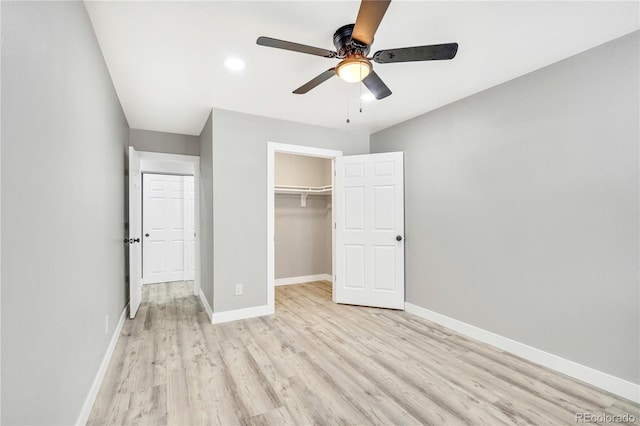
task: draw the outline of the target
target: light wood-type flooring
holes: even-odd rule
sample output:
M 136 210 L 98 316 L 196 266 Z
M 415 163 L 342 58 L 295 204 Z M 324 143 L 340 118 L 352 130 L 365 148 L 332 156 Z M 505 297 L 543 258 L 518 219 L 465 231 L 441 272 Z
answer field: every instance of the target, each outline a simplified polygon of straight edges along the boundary
M 190 283 L 179 282 L 144 286 L 143 303 L 135 320 L 127 320 L 90 417 L 88 424 L 201 425 L 211 424 L 300 425 L 389 425 L 528 424 L 543 425 L 576 424 L 576 413 L 619 415 L 630 413 L 640 425 L 640 406 L 450 331 L 406 312 L 334 304 L 331 300 L 331 285 L 325 282 L 276 287 L 276 315 L 211 326 L 201 303 L 193 294 Z

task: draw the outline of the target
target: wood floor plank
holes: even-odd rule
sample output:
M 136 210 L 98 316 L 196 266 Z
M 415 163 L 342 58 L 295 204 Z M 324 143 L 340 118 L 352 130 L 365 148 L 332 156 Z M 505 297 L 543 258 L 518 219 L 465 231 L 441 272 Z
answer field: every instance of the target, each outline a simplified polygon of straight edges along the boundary
M 167 423 L 167 385 L 160 385 L 151 387 L 142 391 L 137 391 L 130 394 L 129 407 L 126 411 L 126 416 L 123 424 L 132 425 L 140 425 L 163 424 Z
M 545 383 L 533 374 L 514 374 L 514 370 L 510 368 L 507 364 L 497 362 L 486 358 L 472 352 L 463 355 L 462 358 L 469 363 L 478 367 L 482 368 L 505 381 L 508 381 L 515 386 L 536 394 L 539 399 L 544 399 L 555 404 L 571 413 L 582 412 L 594 408 L 602 411 L 606 407 L 593 403 L 589 404 L 573 395 L 569 395 Z
M 310 410 L 310 414 L 314 424 L 370 424 L 362 414 L 353 408 L 351 401 L 345 401 L 342 397 L 332 385 L 332 382 L 326 380 L 326 376 L 314 369 L 309 367 L 303 353 L 298 353 L 290 357 L 297 369 L 297 374 L 289 379 L 293 389 L 297 394 L 306 410 Z
M 286 408 L 289 416 L 294 420 L 295 424 L 300 425 L 322 424 L 323 420 L 315 408 L 310 409 L 308 403 L 306 396 L 301 394 L 298 390 L 297 384 L 295 382 L 295 376 L 292 376 L 291 378 L 277 382 L 274 387 L 284 408 Z
M 231 343 L 224 342 L 220 352 L 226 368 L 228 369 L 234 391 L 245 408 L 247 413 L 244 417 L 247 419 L 254 416 L 270 411 L 281 406 L 279 398 L 271 385 L 267 380 L 254 359 L 245 347 Z
M 128 322 L 125 326 L 117 343 L 109 366 L 105 374 L 105 378 L 99 392 L 99 396 L 96 400 L 87 424 L 102 424 L 113 423 L 115 419 L 122 418 L 128 409 L 129 405 L 130 394 L 134 389 L 134 384 L 132 379 L 137 361 L 140 344 L 140 340 L 134 337 L 129 334 L 133 322 Z
M 314 338 L 318 343 L 326 345 L 327 349 L 336 354 L 340 354 L 341 361 L 347 363 L 362 376 L 375 378 L 377 387 L 413 417 L 417 419 L 423 424 L 462 424 L 463 420 L 448 410 L 435 404 L 424 395 L 417 392 L 415 388 L 409 385 L 377 362 L 371 362 L 372 357 L 364 357 L 360 354 L 350 350 L 349 343 L 340 339 L 335 339 L 319 332 Z
M 252 417 L 250 420 L 249 424 L 257 426 L 272 426 L 276 425 L 285 426 L 293 426 L 301 424 L 293 419 L 285 407 L 280 407 L 271 411 Z
M 615 401 L 612 405 L 606 408 L 603 412 L 609 415 L 616 416 L 619 418 L 624 420 L 617 424 L 624 424 L 631 425 L 640 426 L 640 406 L 633 404 L 628 401 Z
M 240 401 L 226 366 L 219 352 L 215 352 L 196 359 L 196 366 L 198 385 L 201 389 L 202 399 L 205 403 L 205 409 L 208 420 L 208 424 L 229 425 L 244 423 L 244 419 L 249 418 L 249 413 L 241 401 Z
M 182 369 L 174 369 L 169 371 L 168 375 L 167 392 L 167 410 L 168 424 L 181 425 L 195 425 L 194 418 L 198 418 L 198 414 L 194 412 L 189 396 L 188 384 L 186 371 Z
M 134 389 L 137 391 L 143 391 L 158 385 L 166 385 L 167 381 L 167 369 L 164 363 L 164 359 L 160 348 L 163 346 L 155 340 L 161 338 L 157 333 L 150 332 L 140 337 L 140 346 L 136 366 L 132 375 L 134 382 Z
M 319 281 L 276 288 L 276 315 L 212 325 L 190 282 L 164 283 L 143 286 L 143 301 L 135 319 L 126 321 L 89 419 L 89 425 L 328 425 L 341 424 L 528 425 L 575 424 L 577 412 L 597 415 L 634 416 L 634 424 L 640 426 L 640 406 L 452 331 L 426 320 L 401 311 L 333 304 L 330 282 Z
M 317 366 L 316 368 L 324 370 L 326 375 L 337 378 L 343 394 L 347 394 L 354 398 L 372 424 L 419 424 L 419 420 L 415 418 L 405 409 L 381 390 L 374 375 L 370 377 L 362 374 L 344 361 L 341 354 L 325 350 L 320 350 L 312 354 L 304 354 Z

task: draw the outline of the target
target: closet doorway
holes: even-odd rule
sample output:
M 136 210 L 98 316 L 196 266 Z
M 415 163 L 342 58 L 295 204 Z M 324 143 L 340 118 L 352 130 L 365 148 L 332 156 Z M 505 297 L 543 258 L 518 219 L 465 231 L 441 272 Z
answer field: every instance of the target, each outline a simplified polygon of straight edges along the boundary
M 276 153 L 285 153 L 332 159 L 332 188 L 331 205 L 332 225 L 332 247 L 331 298 L 334 303 L 396 309 L 405 309 L 404 277 L 404 152 L 395 152 L 342 156 L 342 152 L 301 146 L 281 144 L 268 142 L 267 154 L 267 307 L 271 314 L 275 312 L 275 195 L 277 186 L 275 180 L 275 163 Z M 305 192 L 322 191 L 324 188 L 307 188 Z M 305 195 L 300 193 L 302 204 Z
M 334 158 L 342 156 L 342 152 L 309 147 L 274 143 L 269 141 L 267 166 L 268 172 L 267 180 L 268 260 L 268 304 L 271 312 L 275 311 L 275 286 L 301 283 L 324 280 L 333 282 L 335 260 L 334 247 L 333 181 L 334 173 Z

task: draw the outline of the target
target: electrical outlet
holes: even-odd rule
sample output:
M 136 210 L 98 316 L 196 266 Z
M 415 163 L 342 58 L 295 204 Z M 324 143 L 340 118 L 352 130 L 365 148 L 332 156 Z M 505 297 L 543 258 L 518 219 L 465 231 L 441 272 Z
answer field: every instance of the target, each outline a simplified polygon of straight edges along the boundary
M 109 315 L 106 315 L 105 318 L 105 334 L 108 334 L 109 328 Z
M 235 287 L 235 295 L 238 296 L 243 294 L 243 284 L 236 284 Z

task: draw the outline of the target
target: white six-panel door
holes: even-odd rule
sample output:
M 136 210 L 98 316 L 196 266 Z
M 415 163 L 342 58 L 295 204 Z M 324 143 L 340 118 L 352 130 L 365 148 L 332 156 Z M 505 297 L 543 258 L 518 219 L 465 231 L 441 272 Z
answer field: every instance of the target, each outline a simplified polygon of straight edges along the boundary
M 143 266 L 142 283 L 145 284 L 185 280 L 185 188 L 183 176 L 178 176 L 144 173 L 143 178 L 142 216 L 143 234 Z
M 398 309 L 404 309 L 404 205 L 403 176 L 403 152 L 340 157 L 336 158 L 335 197 L 336 212 L 336 244 L 335 301 L 339 303 Z
M 141 213 L 142 209 L 141 194 L 141 181 L 140 160 L 138 155 L 134 148 L 129 147 L 129 167 L 128 174 L 129 208 L 129 216 L 128 220 L 129 226 L 129 292 L 130 302 L 129 306 L 130 318 L 134 318 L 137 312 L 141 302 L 141 268 L 142 264 L 141 237 Z

